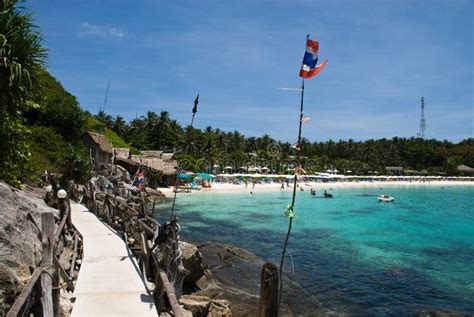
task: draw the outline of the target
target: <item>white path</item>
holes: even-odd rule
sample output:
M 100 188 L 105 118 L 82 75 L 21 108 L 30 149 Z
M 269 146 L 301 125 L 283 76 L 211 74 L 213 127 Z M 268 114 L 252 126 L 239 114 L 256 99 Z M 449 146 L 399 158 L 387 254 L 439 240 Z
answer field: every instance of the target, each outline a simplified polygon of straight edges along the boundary
M 138 270 L 134 263 L 123 240 L 111 229 L 104 224 L 93 214 L 80 204 L 72 203 L 72 222 L 84 238 L 84 256 L 74 293 L 76 298 L 71 317 L 88 316 L 158 316 L 151 296 L 147 294 Z

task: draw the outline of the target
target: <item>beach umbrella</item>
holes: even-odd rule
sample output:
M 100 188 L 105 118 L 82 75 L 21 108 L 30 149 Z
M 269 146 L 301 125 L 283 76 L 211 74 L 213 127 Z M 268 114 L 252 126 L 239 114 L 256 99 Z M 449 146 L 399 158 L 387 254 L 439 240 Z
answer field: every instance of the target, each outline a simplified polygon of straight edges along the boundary
M 189 179 L 193 177 L 192 175 L 185 173 L 179 173 L 178 176 L 178 178 L 183 179 Z
M 211 179 L 215 177 L 216 176 L 206 173 L 199 173 L 195 174 L 199 177 L 200 177 L 204 179 Z

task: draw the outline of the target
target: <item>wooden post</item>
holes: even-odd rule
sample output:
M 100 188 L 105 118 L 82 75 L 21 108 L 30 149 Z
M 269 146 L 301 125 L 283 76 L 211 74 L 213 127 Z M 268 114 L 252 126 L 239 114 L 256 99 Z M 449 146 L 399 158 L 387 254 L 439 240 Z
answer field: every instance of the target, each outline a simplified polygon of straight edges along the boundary
M 54 260 L 54 272 L 52 278 L 52 287 L 53 285 L 52 294 L 53 308 L 54 316 L 60 316 L 60 309 L 61 311 L 60 304 L 60 292 L 61 286 L 59 272 L 59 262 L 57 263 L 56 264 Z M 55 258 L 54 254 L 52 258 Z
M 67 199 L 67 218 L 66 222 L 67 226 L 67 229 L 70 230 L 73 228 L 72 223 L 72 212 L 71 208 L 70 201 L 71 200 Z
M 48 212 L 41 214 L 42 224 L 42 272 L 41 276 L 42 296 L 41 298 L 43 310 L 43 316 L 54 316 L 52 290 L 52 278 L 53 274 L 54 240 L 54 234 L 55 226 L 53 213 Z
M 260 305 L 260 317 L 269 317 L 278 316 L 278 271 L 276 266 L 272 263 L 267 263 L 263 265 L 261 273 Z

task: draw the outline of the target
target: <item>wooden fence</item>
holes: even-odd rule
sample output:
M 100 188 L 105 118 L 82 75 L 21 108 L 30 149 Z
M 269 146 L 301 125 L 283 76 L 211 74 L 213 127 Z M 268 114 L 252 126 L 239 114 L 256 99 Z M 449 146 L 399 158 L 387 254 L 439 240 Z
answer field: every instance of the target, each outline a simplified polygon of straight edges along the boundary
M 148 292 L 153 295 L 158 313 L 171 310 L 174 316 L 185 316 L 177 300 L 181 295 L 184 278 L 189 272 L 182 266 L 179 238 L 180 227 L 176 219 L 172 219 L 167 223 L 162 225 L 152 218 L 148 211 L 143 194 L 140 193 L 140 202 L 131 205 L 128 200 L 114 193 L 95 190 L 94 184 L 90 183 L 84 189 L 82 202 L 105 223 L 123 235 L 124 238 L 133 254 L 138 260 L 142 276 Z
M 41 229 L 37 224 L 31 214 L 28 214 L 28 218 L 36 227 L 41 234 L 42 250 L 42 258 L 41 265 L 33 270 L 30 279 L 7 313 L 6 317 L 27 316 L 31 313 L 34 315 L 51 316 L 59 316 L 60 310 L 59 302 L 60 300 L 60 290 L 63 285 L 70 291 L 74 291 L 74 283 L 73 278 L 76 267 L 76 261 L 82 249 L 82 237 L 71 222 L 71 215 L 69 201 L 65 200 L 60 201 L 60 208 L 62 216 L 60 222 L 56 224 L 54 218 L 54 214 L 50 212 L 41 214 Z M 60 247 L 66 245 L 66 234 L 73 233 L 73 256 L 69 270 L 64 269 L 58 258 Z

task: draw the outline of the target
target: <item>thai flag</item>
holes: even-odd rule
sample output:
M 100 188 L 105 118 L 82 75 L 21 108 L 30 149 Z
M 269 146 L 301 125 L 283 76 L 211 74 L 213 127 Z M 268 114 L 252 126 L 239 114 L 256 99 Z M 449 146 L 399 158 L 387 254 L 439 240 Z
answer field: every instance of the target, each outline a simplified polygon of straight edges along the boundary
M 324 67 L 328 61 L 326 60 L 317 66 L 318 58 L 319 42 L 312 40 L 311 41 L 308 37 L 306 46 L 306 50 L 303 61 L 299 76 L 308 79 L 313 77 L 319 73 Z
M 144 172 L 141 172 L 137 174 L 136 178 L 137 184 L 137 189 L 138 187 L 141 191 L 142 190 L 144 189 L 145 181 Z

